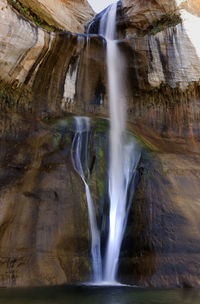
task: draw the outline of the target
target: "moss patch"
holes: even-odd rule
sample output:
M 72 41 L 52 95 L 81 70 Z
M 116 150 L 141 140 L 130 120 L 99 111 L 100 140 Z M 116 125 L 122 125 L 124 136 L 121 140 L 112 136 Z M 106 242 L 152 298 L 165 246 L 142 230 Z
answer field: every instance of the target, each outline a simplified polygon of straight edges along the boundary
M 62 31 L 62 30 L 57 28 L 54 26 L 48 24 L 47 22 L 43 20 L 29 8 L 23 5 L 22 4 L 20 1 L 16 0 L 8 0 L 8 3 L 15 9 L 23 16 L 38 26 L 41 27 L 46 30 L 52 32 L 58 31 Z
M 170 14 L 163 15 L 160 19 L 156 20 L 145 30 L 145 34 L 156 35 L 157 33 L 162 31 L 169 27 L 173 27 L 177 25 L 178 24 L 182 23 L 182 20 L 180 15 L 173 13 L 168 13 Z

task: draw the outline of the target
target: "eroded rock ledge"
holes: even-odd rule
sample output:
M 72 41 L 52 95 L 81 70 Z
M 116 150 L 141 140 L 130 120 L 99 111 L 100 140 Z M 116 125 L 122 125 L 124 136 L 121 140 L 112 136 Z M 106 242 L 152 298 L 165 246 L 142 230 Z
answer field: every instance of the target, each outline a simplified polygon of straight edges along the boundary
M 15 13 L 7 4 L 7 0 L 1 0 L 0 21 L 1 25 L 0 42 L 0 76 L 2 80 L 1 85 L 1 111 L 14 111 L 34 113 L 42 117 L 61 116 L 70 114 L 104 116 L 108 115 L 105 44 L 104 38 L 93 35 L 89 37 L 65 32 L 59 33 L 50 33 L 35 26 Z M 199 19 L 180 7 L 177 13 L 182 15 L 183 22 L 174 26 L 170 26 L 155 34 L 135 35 L 119 41 L 120 50 L 124 53 L 127 70 L 127 85 L 128 103 L 127 112 L 129 122 L 137 126 L 144 125 L 149 131 L 143 131 L 145 137 L 157 140 L 163 132 L 163 123 L 165 127 L 165 134 L 181 137 L 185 136 L 185 130 L 189 127 L 187 135 L 190 139 L 196 136 L 198 127 L 197 127 L 200 69 L 200 55 L 197 43 L 198 39 L 196 32 L 191 31 L 189 18 L 198 23 Z M 175 3 L 172 7 L 167 1 L 161 2 L 152 1 L 152 6 L 146 10 L 135 0 L 132 10 L 129 2 L 124 1 L 125 9 L 129 6 L 125 19 L 126 26 L 129 27 L 126 22 L 127 15 L 132 23 L 131 14 L 138 14 L 138 18 L 134 22 L 147 20 L 147 14 L 152 16 L 146 24 L 147 25 L 168 13 L 171 8 L 178 9 Z M 177 111 L 181 111 L 184 122 L 178 118 Z M 164 142 L 168 142 L 167 136 Z M 192 149 L 193 145 L 187 148 Z M 164 144 L 165 148 L 169 145 Z M 5 89 L 9 86 L 9 90 Z
M 75 1 L 67 0 L 58 0 L 54 1 L 50 0 L 16 0 L 9 0 L 8 3 L 12 5 L 22 14 L 29 19 L 33 15 L 31 19 L 33 22 L 36 21 L 37 25 L 43 25 L 48 29 L 48 27 L 44 24 L 49 25 L 49 28 L 53 30 L 57 29 L 79 33 L 83 33 L 85 24 L 86 24 L 94 17 L 94 13 L 87 0 L 79 0 Z

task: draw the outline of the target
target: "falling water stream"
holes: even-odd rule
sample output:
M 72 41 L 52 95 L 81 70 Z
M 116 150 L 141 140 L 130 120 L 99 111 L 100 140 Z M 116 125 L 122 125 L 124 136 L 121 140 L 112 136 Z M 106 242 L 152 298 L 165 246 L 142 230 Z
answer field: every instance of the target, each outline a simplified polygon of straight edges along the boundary
M 104 14 L 100 22 L 100 29 L 99 34 L 103 35 L 107 42 L 107 61 L 109 97 L 110 115 L 110 139 L 109 190 L 110 205 L 109 216 L 109 232 L 105 260 L 105 267 L 103 275 L 103 280 L 113 284 L 116 280 L 116 276 L 121 246 L 127 221 L 129 208 L 128 199 L 128 190 L 133 176 L 136 170 L 140 155 L 136 149 L 133 141 L 128 143 L 126 141 L 126 114 L 125 116 L 126 108 L 124 76 L 124 58 L 120 51 L 116 39 L 115 41 L 116 29 L 116 19 L 118 2 L 116 2 L 109 7 L 106 14 Z
M 140 151 L 134 140 L 130 137 L 126 131 L 126 100 L 125 96 L 126 89 L 124 81 L 125 71 L 124 59 L 119 49 L 117 40 L 115 40 L 116 28 L 117 2 L 107 9 L 101 18 L 99 29 L 99 34 L 105 37 L 107 44 L 107 63 L 108 85 L 108 94 L 110 113 L 109 157 L 108 176 L 109 208 L 109 222 L 107 243 L 104 261 L 102 262 L 100 235 L 97 225 L 95 210 L 87 180 L 89 173 L 87 163 L 88 134 L 90 125 L 89 118 L 79 117 L 75 118 L 76 124 L 76 131 L 72 146 L 72 158 L 74 167 L 81 177 L 84 183 L 86 191 L 90 225 L 92 243 L 91 248 L 95 283 L 112 285 L 117 284 L 116 278 L 118 267 L 118 262 L 123 238 L 127 222 L 129 211 L 133 196 L 134 190 L 134 180 L 138 163 L 140 158 Z M 86 165 L 84 171 L 82 159 Z M 85 170 L 88 176 L 86 179 Z
M 96 215 L 93 200 L 91 194 L 90 189 L 87 182 L 90 176 L 90 172 L 88 166 L 88 138 L 90 130 L 90 119 L 87 117 L 75 117 L 75 135 L 72 143 L 71 154 L 72 161 L 74 168 L 78 173 L 80 175 L 85 187 L 87 202 L 89 218 L 90 225 L 91 239 L 91 249 L 93 268 L 94 277 L 94 281 L 97 282 L 102 280 L 102 263 L 101 259 L 100 238 L 100 234 L 99 230 L 97 226 Z

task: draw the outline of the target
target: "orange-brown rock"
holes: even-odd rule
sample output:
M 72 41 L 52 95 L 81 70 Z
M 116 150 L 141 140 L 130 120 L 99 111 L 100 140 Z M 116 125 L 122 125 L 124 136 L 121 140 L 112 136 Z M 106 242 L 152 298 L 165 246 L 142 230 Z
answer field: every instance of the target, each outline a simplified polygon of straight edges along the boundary
M 19 0 L 22 4 L 31 9 L 32 11 L 49 24 L 63 30 L 79 33 L 84 33 L 84 26 L 94 17 L 94 13 L 87 0 L 56 0 Z
M 200 2 L 197 0 L 188 0 L 188 5 L 193 8 L 196 12 L 196 13 L 200 14 Z
M 144 1 L 136 0 L 122 0 L 123 4 L 126 15 L 128 19 L 129 29 L 127 32 L 128 35 L 133 35 L 134 31 L 134 29 L 137 30 L 144 30 L 156 20 L 160 19 L 163 15 L 170 14 L 175 12 L 177 7 L 176 2 L 175 0 L 170 1 L 164 0 L 159 1 L 155 0 L 142 0 Z
M 186 0 L 188 1 L 183 1 L 180 6 L 180 8 L 183 8 L 187 10 L 193 14 L 199 17 L 200 17 L 200 4 L 198 0 Z

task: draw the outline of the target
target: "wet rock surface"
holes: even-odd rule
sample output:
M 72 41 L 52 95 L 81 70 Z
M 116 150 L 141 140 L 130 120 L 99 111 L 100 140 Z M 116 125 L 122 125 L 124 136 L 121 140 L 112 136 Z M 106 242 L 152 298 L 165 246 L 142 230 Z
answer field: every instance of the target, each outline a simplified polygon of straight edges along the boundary
M 35 286 L 87 281 L 91 279 L 90 235 L 87 206 L 84 186 L 79 176 L 73 168 L 71 160 L 71 145 L 74 134 L 72 119 L 40 120 L 29 115 L 24 116 L 17 114 L 1 115 L 0 192 L 1 213 L 0 232 L 1 236 L 0 249 L 1 259 L 0 282 L 1 286 Z M 122 282 L 141 286 L 172 287 L 199 286 L 199 210 L 199 178 L 200 166 L 198 154 L 189 152 L 177 152 L 171 143 L 171 153 L 153 152 L 146 141 L 143 149 L 142 156 L 137 172 L 136 190 L 121 251 L 120 264 L 118 279 Z M 102 245 L 103 253 L 106 243 L 106 227 L 108 203 L 107 189 L 107 148 L 108 142 L 107 121 L 95 120 L 92 124 L 92 129 L 89 142 L 89 165 L 91 177 L 88 181 L 95 204 L 99 228 L 102 232 Z
M 199 156 L 173 153 L 167 154 L 157 154 L 152 157 L 144 156 L 139 169 L 141 179 L 135 195 L 128 226 L 127 233 L 122 250 L 119 277 L 123 280 L 128 283 L 150 287 L 154 286 L 159 287 L 198 287 L 199 285 L 199 219 L 198 215 L 199 211 Z
M 1 209 L 1 224 L 0 259 L 1 269 L 0 276 L 1 286 L 53 285 L 76 281 L 88 280 L 90 275 L 89 254 L 89 236 L 84 188 L 70 161 L 70 157 L 65 157 L 64 153 L 55 146 L 53 139 L 56 135 L 52 129 L 40 121 L 29 117 L 24 117 L 17 115 L 8 116 L 1 115 L 1 126 L 0 181 L 1 193 L 0 197 Z

